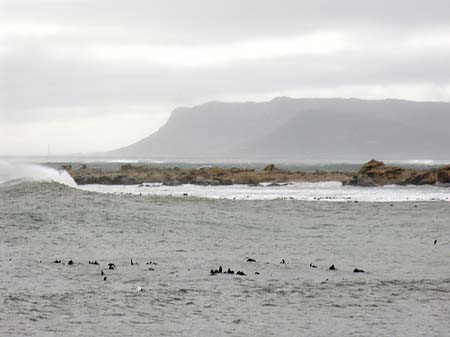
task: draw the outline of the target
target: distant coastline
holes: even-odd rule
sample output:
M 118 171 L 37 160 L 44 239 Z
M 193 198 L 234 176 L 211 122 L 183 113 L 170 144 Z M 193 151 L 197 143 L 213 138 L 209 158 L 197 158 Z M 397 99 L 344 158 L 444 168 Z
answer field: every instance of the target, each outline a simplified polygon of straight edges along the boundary
M 79 185 L 95 184 L 108 185 L 135 185 L 147 183 L 161 183 L 168 186 L 187 184 L 209 186 L 241 184 L 248 185 L 258 185 L 262 183 L 269 183 L 275 186 L 293 182 L 317 182 L 338 181 L 345 185 L 364 186 L 405 185 L 433 185 L 446 187 L 450 185 L 450 165 L 443 166 L 438 168 L 424 169 L 407 168 L 386 165 L 382 162 L 373 159 L 363 165 L 359 170 L 354 172 L 338 171 L 326 171 L 318 170 L 313 172 L 291 171 L 278 168 L 274 164 L 270 164 L 259 170 L 250 168 L 222 167 L 208 166 L 197 168 L 162 167 L 142 166 L 124 163 L 118 170 L 107 170 L 99 168 L 94 168 L 83 165 L 75 170 L 71 165 L 63 165 L 62 168 L 66 170 Z

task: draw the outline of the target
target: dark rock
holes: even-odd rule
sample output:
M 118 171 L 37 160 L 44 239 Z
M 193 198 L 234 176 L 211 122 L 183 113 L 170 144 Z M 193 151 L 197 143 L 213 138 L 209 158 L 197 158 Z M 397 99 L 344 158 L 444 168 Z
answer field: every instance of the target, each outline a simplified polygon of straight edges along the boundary
M 178 186 L 182 184 L 179 180 L 171 178 L 167 179 L 166 178 L 163 182 L 163 185 L 168 186 Z
M 276 168 L 274 164 L 270 164 L 266 166 L 263 170 L 267 172 L 271 172 L 276 169 Z
M 112 184 L 115 185 L 136 185 L 140 183 L 133 177 L 128 176 L 124 175 L 119 175 L 113 178 L 112 179 Z
M 418 185 L 428 185 L 435 184 L 436 182 L 436 175 L 435 173 L 430 171 L 425 171 L 427 172 L 420 172 L 411 176 L 412 177 L 405 179 L 405 184 Z
M 359 172 L 360 174 L 364 174 L 379 168 L 382 167 L 386 166 L 385 165 L 382 161 L 378 161 L 374 159 L 371 160 L 363 165 L 360 169 Z
M 450 165 L 448 165 L 438 169 L 437 174 L 437 182 L 440 184 L 450 184 Z
M 356 179 L 356 180 L 355 184 L 359 186 L 366 187 L 373 187 L 378 185 L 366 174 L 359 174 Z

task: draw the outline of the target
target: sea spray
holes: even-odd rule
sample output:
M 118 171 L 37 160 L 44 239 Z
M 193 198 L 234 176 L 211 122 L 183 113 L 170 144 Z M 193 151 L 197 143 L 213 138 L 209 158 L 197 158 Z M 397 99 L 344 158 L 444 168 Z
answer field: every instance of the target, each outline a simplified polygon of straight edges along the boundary
M 174 186 L 165 186 L 161 184 L 126 185 L 79 185 L 78 188 L 86 191 L 102 193 L 182 197 L 194 197 L 214 199 L 245 200 L 274 200 L 278 199 L 329 202 L 389 202 L 450 201 L 450 188 L 445 188 L 427 185 L 421 186 L 401 186 L 391 185 L 380 187 L 343 186 L 341 182 L 331 182 L 301 183 L 297 182 L 282 186 L 259 186 L 237 185 L 215 186 L 186 185 Z
M 73 178 L 64 170 L 59 170 L 45 166 L 35 164 L 11 162 L 2 160 L 0 163 L 0 183 L 15 181 L 40 181 L 55 182 L 72 187 L 76 187 L 77 185 Z

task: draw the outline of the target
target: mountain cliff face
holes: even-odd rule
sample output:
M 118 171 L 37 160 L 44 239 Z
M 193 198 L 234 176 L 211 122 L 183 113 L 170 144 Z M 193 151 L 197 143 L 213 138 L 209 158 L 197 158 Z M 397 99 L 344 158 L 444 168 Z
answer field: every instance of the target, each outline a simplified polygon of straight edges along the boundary
M 371 157 L 379 157 L 387 159 L 450 159 L 450 103 L 426 102 L 416 102 L 396 100 L 320 99 L 303 99 L 277 98 L 269 102 L 257 103 L 250 102 L 240 103 L 226 103 L 212 102 L 190 108 L 179 108 L 174 110 L 168 122 L 155 133 L 136 143 L 109 153 L 111 155 L 127 157 L 202 158 L 243 158 L 247 159 L 268 158 L 299 159 L 357 159 Z

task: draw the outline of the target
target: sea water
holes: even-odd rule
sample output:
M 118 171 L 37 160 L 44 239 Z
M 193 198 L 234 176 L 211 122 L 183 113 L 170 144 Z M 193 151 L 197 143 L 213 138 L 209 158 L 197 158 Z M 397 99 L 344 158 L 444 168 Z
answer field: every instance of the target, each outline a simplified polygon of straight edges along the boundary
M 77 186 L 66 173 L 41 166 L 24 166 L 19 169 L 3 166 L 0 178 L 0 336 L 318 336 L 448 336 L 450 329 L 450 214 L 449 189 L 433 187 L 401 187 L 367 188 L 345 187 L 338 183 L 298 184 L 275 187 L 228 186 L 224 187 L 176 186 Z M 243 271 L 247 276 L 224 274 L 210 275 L 210 270 L 220 267 Z M 118 268 L 109 271 L 107 263 L 114 263 Z M 364 269 L 366 273 L 353 273 L 354 268 Z M 248 258 L 256 259 L 254 263 L 246 262 Z M 333 263 L 337 270 L 328 270 Z M 88 264 L 96 260 L 100 265 Z

